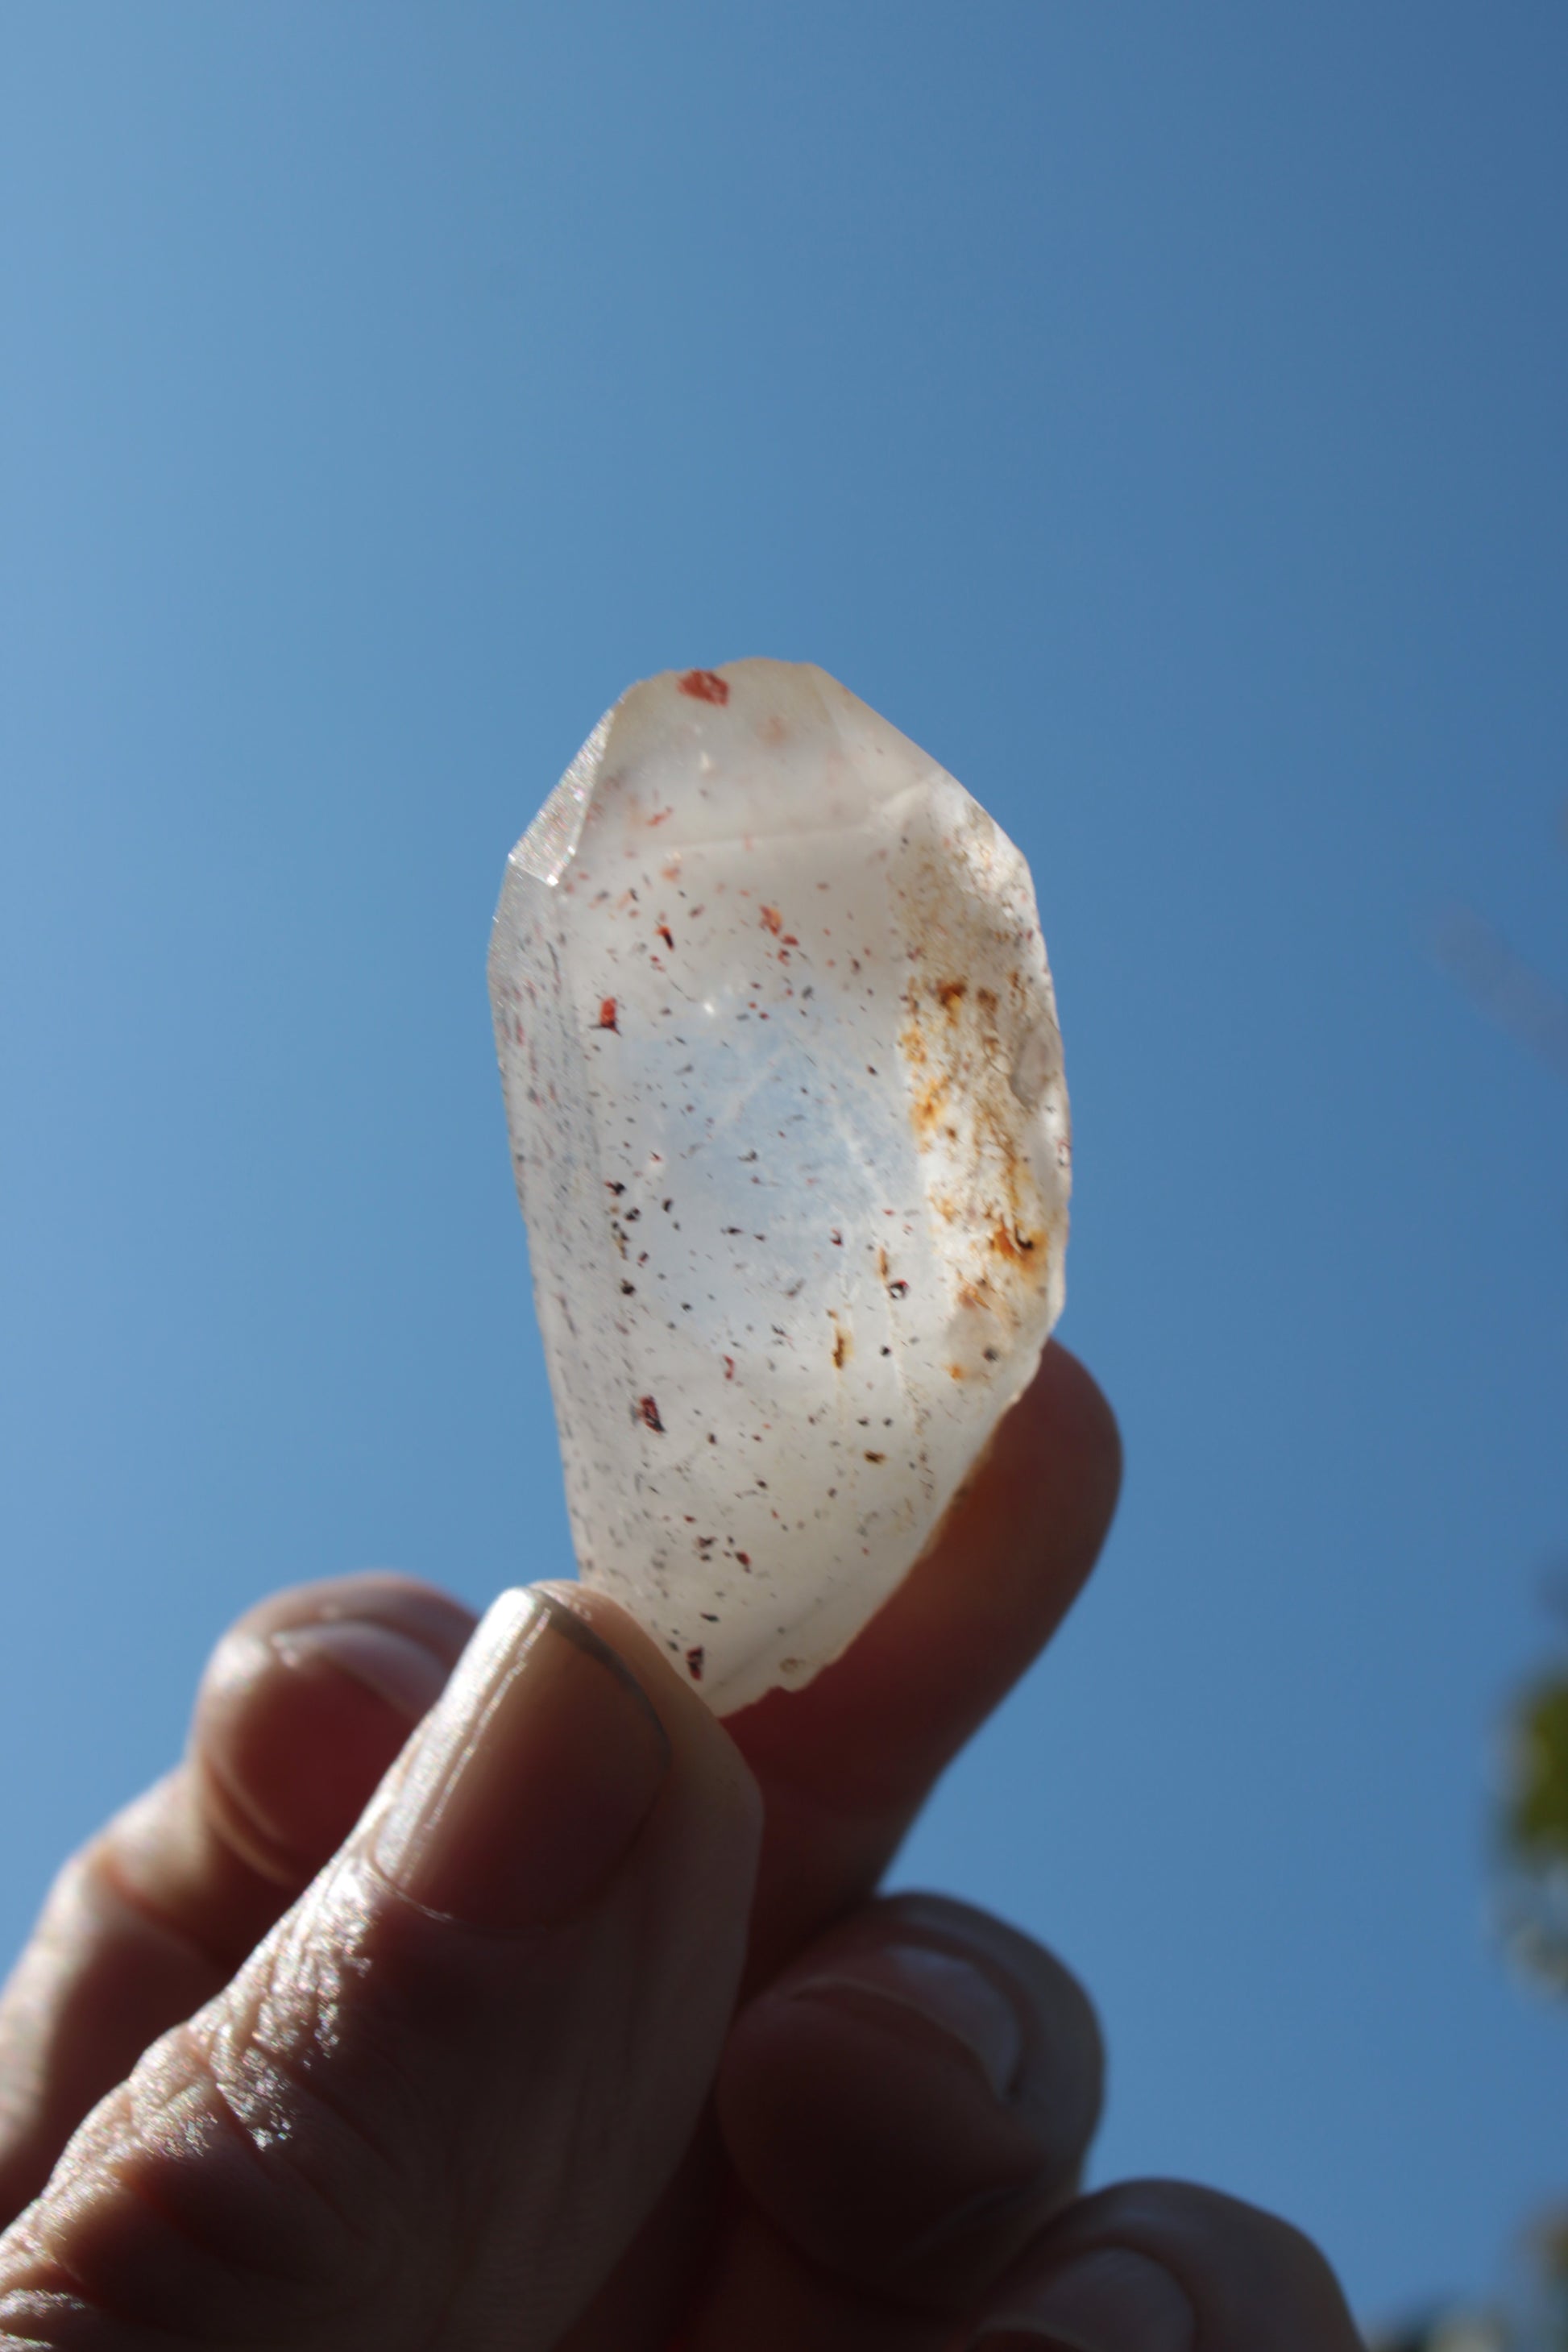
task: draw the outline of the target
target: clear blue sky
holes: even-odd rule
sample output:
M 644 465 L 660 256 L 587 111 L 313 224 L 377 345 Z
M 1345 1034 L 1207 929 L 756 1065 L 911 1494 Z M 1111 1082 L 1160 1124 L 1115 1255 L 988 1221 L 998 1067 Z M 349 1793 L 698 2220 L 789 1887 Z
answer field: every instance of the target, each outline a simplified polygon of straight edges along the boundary
M 1364 2311 L 1492 2278 L 1530 2206 L 1568 2182 L 1568 2028 L 1508 1979 L 1487 1933 L 1484 1789 L 1504 1695 L 1548 1639 L 1539 1580 L 1568 1539 L 1568 1088 L 1486 1022 L 1433 951 L 1445 909 L 1468 903 L 1564 981 L 1566 16 L 1547 0 L 1319 0 L 1308 8 L 1026 0 L 268 2 L 12 0 L 0 28 L 4 1142 L 5 1934 L 18 1937 L 57 1853 L 169 1758 L 197 1662 L 226 1618 L 274 1582 L 380 1561 L 443 1578 L 474 1600 L 568 1559 L 554 1444 L 491 1063 L 482 956 L 505 852 L 602 707 L 635 675 L 760 651 L 820 661 L 945 761 L 1030 855 L 1058 980 L 1079 1137 L 1067 1339 L 1099 1370 L 1125 1423 L 1130 1483 L 1102 1575 L 1056 1651 L 949 1780 L 902 1865 L 1057 1940 L 1103 2003 L 1115 2069 L 1100 2172 L 1187 2172 L 1284 2210 L 1322 2239 Z

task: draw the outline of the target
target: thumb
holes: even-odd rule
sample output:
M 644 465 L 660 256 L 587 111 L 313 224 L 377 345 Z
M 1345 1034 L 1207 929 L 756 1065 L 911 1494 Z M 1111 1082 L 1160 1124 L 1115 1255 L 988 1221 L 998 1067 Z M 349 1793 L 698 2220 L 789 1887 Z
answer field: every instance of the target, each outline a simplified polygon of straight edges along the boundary
M 447 1687 L 340 1853 L 213 2003 L 161 2040 L 79 2128 L 42 2195 L 0 2241 L 0 2341 L 86 2352 L 287 2344 L 297 2352 L 394 2352 L 439 2342 L 445 2352 L 545 2352 L 595 2292 L 676 2166 L 710 2085 L 739 1980 L 759 1827 L 756 1791 L 729 1738 L 627 1617 L 570 1587 L 503 1594 L 481 1622 Z

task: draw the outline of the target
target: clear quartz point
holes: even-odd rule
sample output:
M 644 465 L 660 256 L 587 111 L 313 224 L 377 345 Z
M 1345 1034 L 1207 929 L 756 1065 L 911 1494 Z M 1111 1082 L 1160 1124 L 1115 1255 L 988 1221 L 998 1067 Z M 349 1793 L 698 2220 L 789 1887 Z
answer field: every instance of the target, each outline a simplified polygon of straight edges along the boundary
M 721 1713 L 808 1679 L 840 1653 L 915 1562 L 1002 1414 L 1029 1381 L 1061 1304 L 1071 1147 L 1053 992 L 1026 862 L 976 802 L 931 758 L 816 667 L 753 659 L 634 685 L 597 728 L 510 858 L 489 967 L 505 1097 L 581 1573 L 628 1606 Z

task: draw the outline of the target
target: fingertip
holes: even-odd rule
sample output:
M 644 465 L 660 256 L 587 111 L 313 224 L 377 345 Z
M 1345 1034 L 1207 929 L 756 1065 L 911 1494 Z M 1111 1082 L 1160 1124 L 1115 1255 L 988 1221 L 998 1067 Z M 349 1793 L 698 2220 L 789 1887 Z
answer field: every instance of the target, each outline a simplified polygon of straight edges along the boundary
M 575 1580 L 551 1580 L 531 1588 L 587 1625 L 633 1675 L 687 1769 L 698 1763 L 707 1780 L 761 1833 L 763 1801 L 754 1775 L 728 1731 L 658 1642 L 625 1607 L 605 1593 Z
M 1097 1546 L 1110 1528 L 1119 1497 L 1124 1462 L 1122 1440 L 1117 1416 L 1099 1382 L 1079 1358 L 1055 1339 L 1045 1349 L 1037 1378 L 1020 1402 L 1052 1425 L 1057 1450 L 1070 1454 L 1078 1464 L 1081 1486 L 1080 1502 L 1086 1531 L 1092 1530 Z
M 1019 2313 L 1049 2340 L 1087 2341 L 1055 2325 L 1058 2303 L 1068 2309 L 1087 2281 L 1101 2295 L 1139 2282 L 1140 2273 L 1126 2267 L 1127 2258 L 1165 2273 L 1195 2316 L 1195 2342 L 1216 2352 L 1237 2352 L 1265 2340 L 1283 2352 L 1358 2352 L 1362 2341 L 1333 2270 L 1321 2249 L 1292 2224 L 1220 2191 L 1184 2181 L 1154 2179 L 1123 2181 L 1082 2200 L 1052 2221 L 1003 2286 L 975 2348 L 1005 2339 L 1003 2318 Z M 1141 2341 L 1135 2304 L 1108 2341 Z
M 1093 1567 L 1113 1519 L 1121 1484 L 1123 1455 L 1119 1423 L 1102 1390 L 1082 1361 L 1055 1339 L 1047 1345 L 1036 1377 L 998 1426 L 992 1442 L 962 1487 L 916 1575 L 931 1561 L 940 1569 L 955 1558 L 981 1556 L 1026 1580 L 1055 1624 Z M 1005 1577 L 996 1583 L 997 1595 L 1012 1607 L 1017 1589 Z
M 817 1941 L 742 2011 L 731 2034 L 719 2082 L 718 2116 L 731 2160 L 757 2210 L 811 2262 L 866 2290 L 924 2307 L 956 2309 L 997 2277 L 1075 2181 L 1100 2113 L 1103 2056 L 1094 2011 L 1077 1982 L 1047 1952 L 1000 1921 L 947 1898 L 907 1895 L 870 1904 Z
M 193 1722 L 189 1758 L 204 1803 L 222 1840 L 260 1877 L 290 1888 L 305 1882 L 342 1843 L 415 1725 L 437 1698 L 476 1622 L 470 1610 L 432 1586 L 387 1572 L 374 1571 L 290 1590 L 270 1597 L 237 1622 L 220 1641 L 204 1675 Z
M 1034 1659 L 1066 1614 L 1089 1574 L 1110 1526 L 1120 1485 L 1122 1449 L 1115 1418 L 1100 1387 L 1078 1359 L 1053 1341 L 1047 1347 L 1035 1380 L 1003 1420 L 920 1559 L 846 1653 L 800 1692 L 773 1692 L 729 1719 L 734 1735 L 768 1783 L 781 1780 L 842 1810 L 865 1810 L 894 1822 L 918 1803 L 936 1774 Z

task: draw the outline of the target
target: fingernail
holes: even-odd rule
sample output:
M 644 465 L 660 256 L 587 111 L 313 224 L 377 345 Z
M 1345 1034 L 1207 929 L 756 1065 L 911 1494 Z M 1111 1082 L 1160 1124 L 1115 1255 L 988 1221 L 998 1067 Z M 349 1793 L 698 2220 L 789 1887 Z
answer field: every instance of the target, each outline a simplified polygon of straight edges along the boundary
M 1191 2352 L 1196 2341 L 1195 2315 L 1186 2294 L 1166 2270 L 1142 2255 L 1124 2248 L 1106 2248 L 1080 2258 L 1040 2281 L 1005 2310 L 993 2315 L 969 2343 L 969 2352 Z
M 831 1968 L 789 1987 L 789 1998 L 825 2001 L 855 2014 L 869 2024 L 930 2049 L 933 2042 L 978 2069 L 992 2093 L 1005 2098 L 1015 2083 L 1023 2053 L 1023 2031 L 1016 2005 L 993 1976 L 973 1961 L 942 1948 L 910 1942 L 870 1946 L 841 1955 Z
M 555 1923 L 586 1904 L 614 1876 L 655 1803 L 670 1763 L 669 1744 L 653 1707 L 628 1668 L 584 1621 L 547 1595 L 516 1591 L 501 1594 L 478 1628 L 437 1706 L 421 1730 L 372 1849 L 382 1874 L 421 1906 L 485 1928 L 513 1930 Z
M 345 1617 L 311 1621 L 297 1626 L 280 1628 L 270 1635 L 270 1647 L 288 1666 L 307 1668 L 320 1662 L 329 1664 L 374 1693 L 410 1723 L 418 1721 L 437 1701 L 447 1683 L 451 1664 L 408 1633 L 370 1619 Z

